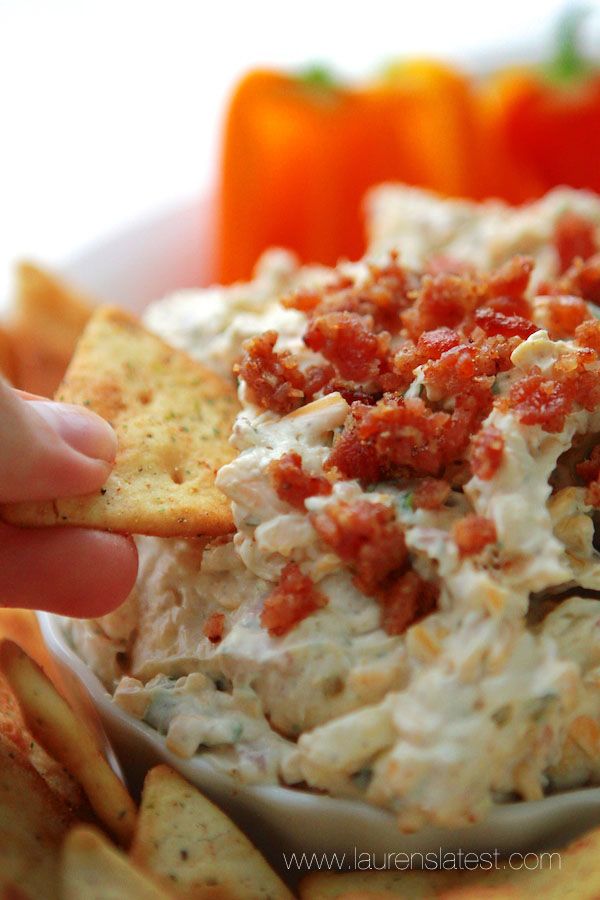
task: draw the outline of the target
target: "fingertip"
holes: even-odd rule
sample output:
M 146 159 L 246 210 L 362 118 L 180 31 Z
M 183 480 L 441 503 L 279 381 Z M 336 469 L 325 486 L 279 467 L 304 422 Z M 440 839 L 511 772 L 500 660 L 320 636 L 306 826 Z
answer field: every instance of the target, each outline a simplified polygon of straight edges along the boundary
M 78 618 L 94 618 L 107 614 L 120 606 L 127 598 L 135 585 L 138 569 L 138 553 L 134 540 L 129 536 L 120 535 L 90 530 L 78 539 L 87 546 L 88 559 L 91 564 L 105 565 L 105 569 L 100 579 L 89 584 L 84 597 L 79 589 L 65 596 L 64 610 L 62 614 Z
M 68 446 L 84 456 L 94 460 L 101 460 L 109 464 L 113 464 L 117 450 L 117 438 L 114 430 L 109 422 L 87 408 L 73 404 L 31 400 L 28 409 L 33 409 Z
M 137 574 L 138 559 L 136 545 L 130 537 L 76 528 L 19 528 L 0 525 L 0 605 L 44 610 L 77 618 L 94 618 L 112 611 L 124 602 L 134 586 Z

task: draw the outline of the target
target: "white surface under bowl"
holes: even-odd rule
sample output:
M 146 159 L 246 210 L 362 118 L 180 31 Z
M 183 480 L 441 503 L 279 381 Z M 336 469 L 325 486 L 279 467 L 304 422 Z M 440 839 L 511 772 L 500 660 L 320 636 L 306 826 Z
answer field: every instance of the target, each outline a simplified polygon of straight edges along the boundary
M 555 795 L 536 802 L 515 803 L 496 808 L 481 824 L 452 830 L 428 829 L 409 836 L 399 833 L 393 815 L 363 804 L 278 786 L 246 786 L 238 784 L 199 755 L 185 761 L 169 752 L 162 737 L 150 727 L 129 716 L 115 704 L 98 679 L 70 647 L 62 631 L 60 618 L 40 613 L 40 622 L 50 653 L 88 689 L 124 769 L 136 789 L 150 765 L 165 760 L 193 782 L 234 817 L 256 843 L 267 849 L 271 859 L 281 867 L 283 852 L 346 852 L 349 867 L 356 852 L 437 851 L 440 847 L 451 849 L 518 851 L 564 842 L 576 833 L 600 822 L 600 789 L 591 788 Z M 134 311 L 171 289 L 207 283 L 207 240 L 210 205 L 198 201 L 129 228 L 63 267 L 63 273 L 102 299 L 115 301 Z

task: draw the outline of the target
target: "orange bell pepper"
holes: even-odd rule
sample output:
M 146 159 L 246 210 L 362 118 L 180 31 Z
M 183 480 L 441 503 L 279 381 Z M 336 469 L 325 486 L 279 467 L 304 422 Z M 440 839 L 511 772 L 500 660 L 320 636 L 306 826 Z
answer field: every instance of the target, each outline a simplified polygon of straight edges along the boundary
M 334 264 L 341 257 L 357 258 L 363 253 L 365 244 L 362 204 L 366 189 L 385 180 L 404 181 L 453 195 L 469 192 L 469 168 L 464 162 L 470 151 L 473 116 L 471 90 L 467 79 L 440 63 L 420 61 L 392 67 L 379 80 L 357 88 L 336 83 L 318 69 L 303 77 L 268 71 L 253 71 L 240 82 L 231 100 L 225 126 L 218 205 L 217 278 L 224 283 L 249 277 L 260 253 L 269 246 L 284 246 L 296 251 L 302 261 Z
M 581 13 L 570 13 L 560 25 L 558 50 L 555 59 L 545 68 L 519 68 L 498 73 L 485 84 L 480 95 L 480 116 L 490 163 L 479 187 L 479 195 L 496 194 L 517 202 L 535 197 L 560 184 L 600 191 L 600 72 L 583 59 L 578 52 L 578 29 L 581 19 Z

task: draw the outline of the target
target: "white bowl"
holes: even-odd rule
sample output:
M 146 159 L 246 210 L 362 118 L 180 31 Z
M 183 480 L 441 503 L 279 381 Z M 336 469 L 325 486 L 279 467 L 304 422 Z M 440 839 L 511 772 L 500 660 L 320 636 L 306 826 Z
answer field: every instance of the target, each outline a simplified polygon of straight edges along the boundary
M 539 801 L 500 805 L 482 822 L 472 826 L 453 829 L 430 828 L 411 835 L 400 834 L 392 814 L 355 801 L 333 798 L 287 787 L 241 785 L 198 754 L 190 759 L 182 759 L 169 752 L 162 736 L 148 725 L 130 716 L 117 705 L 96 676 L 74 651 L 65 636 L 60 616 L 39 612 L 39 621 L 48 648 L 58 663 L 79 679 L 91 696 L 124 770 L 134 790 L 138 788 L 147 769 L 160 762 L 168 762 L 234 817 L 254 841 L 281 863 L 281 853 L 345 853 L 351 862 L 355 851 L 381 854 L 401 851 L 474 850 L 524 851 L 535 847 L 563 843 L 582 830 L 600 822 L 600 788 L 589 788 L 554 795 Z
M 236 819 L 249 836 L 282 868 L 282 853 L 343 852 L 349 868 L 356 852 L 380 853 L 401 851 L 482 850 L 518 851 L 565 842 L 580 831 L 600 822 L 600 789 L 590 788 L 555 795 L 536 802 L 513 803 L 498 807 L 480 824 L 451 830 L 429 828 L 412 835 L 401 835 L 391 814 L 363 804 L 279 786 L 245 786 L 237 782 L 198 755 L 186 761 L 168 752 L 163 737 L 150 727 L 128 715 L 115 704 L 103 685 L 67 643 L 59 617 L 43 613 L 38 616 L 49 649 L 59 664 L 75 675 L 89 692 L 133 789 L 138 788 L 148 767 L 165 760 L 195 784 Z M 81 255 L 63 268 L 64 274 L 103 299 L 115 301 L 130 309 L 138 310 L 170 289 L 207 283 L 210 204 L 197 201 L 134 226 Z

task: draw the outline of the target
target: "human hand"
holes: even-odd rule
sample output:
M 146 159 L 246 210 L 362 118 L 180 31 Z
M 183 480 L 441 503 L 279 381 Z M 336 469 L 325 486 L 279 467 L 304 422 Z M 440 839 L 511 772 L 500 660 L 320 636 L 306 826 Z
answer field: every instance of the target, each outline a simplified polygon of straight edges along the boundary
M 133 586 L 137 571 L 137 552 L 132 539 L 97 531 L 72 527 L 50 528 L 19 528 L 0 523 L 0 606 L 42 609 L 73 616 L 94 617 L 110 611 L 123 602 Z M 116 436 L 108 423 L 84 408 L 54 402 L 13 390 L 0 378 L 0 503 L 54 499 L 82 494 L 99 489 L 111 470 L 116 450 Z

